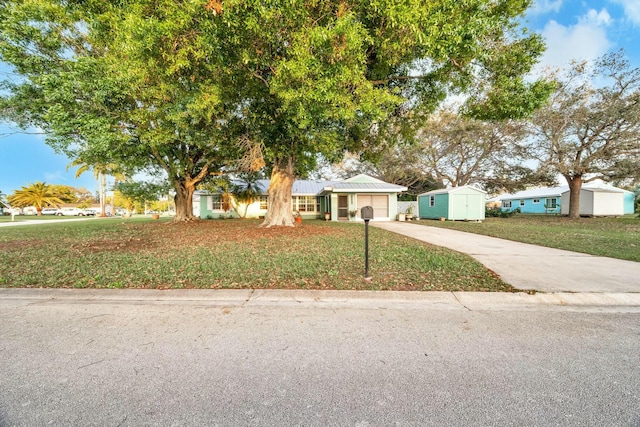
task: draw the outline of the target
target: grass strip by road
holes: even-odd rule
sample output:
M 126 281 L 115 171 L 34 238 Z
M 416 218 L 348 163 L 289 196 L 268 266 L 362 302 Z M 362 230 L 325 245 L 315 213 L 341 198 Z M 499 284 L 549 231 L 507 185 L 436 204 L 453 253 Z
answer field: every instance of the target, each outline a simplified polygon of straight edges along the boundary
M 305 221 L 298 227 L 258 228 L 259 222 L 250 220 L 214 220 L 177 224 L 147 219 L 92 219 L 87 221 L 30 225 L 0 228 L 0 287 L 126 288 L 257 288 L 390 290 L 503 291 L 514 290 L 469 256 L 420 242 L 371 227 L 369 237 L 370 280 L 364 280 L 364 225 L 318 221 Z
M 506 239 L 521 242 L 601 256 L 640 262 L 640 219 L 633 216 L 628 216 L 617 218 L 591 218 L 569 219 L 565 217 L 537 215 L 517 215 L 510 218 L 487 218 L 482 223 L 473 222 L 420 220 L 419 224 L 452 229 Z

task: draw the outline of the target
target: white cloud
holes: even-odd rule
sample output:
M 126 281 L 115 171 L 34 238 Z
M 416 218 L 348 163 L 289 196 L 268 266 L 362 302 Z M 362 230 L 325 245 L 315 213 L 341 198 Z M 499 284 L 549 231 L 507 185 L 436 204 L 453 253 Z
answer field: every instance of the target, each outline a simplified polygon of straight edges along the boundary
M 563 0 L 536 0 L 533 6 L 529 9 L 528 14 L 532 16 L 539 15 L 543 15 L 550 12 L 559 12 L 561 7 L 563 3 Z
M 51 172 L 47 171 L 43 171 L 42 174 L 44 178 L 44 181 L 49 184 L 53 182 L 57 182 L 62 181 L 67 182 L 68 180 L 66 175 L 65 172 L 61 171 L 55 171 Z
M 640 1 L 636 0 L 613 0 L 613 3 L 619 4 L 623 7 L 625 16 L 632 22 L 636 25 L 640 25 Z
M 580 24 L 590 26 L 590 25 L 599 26 L 607 26 L 611 24 L 613 20 L 607 10 L 603 9 L 599 12 L 591 8 L 584 16 L 579 19 Z
M 577 24 L 570 26 L 563 25 L 553 20 L 549 21 L 542 31 L 547 47 L 538 66 L 538 71 L 542 70 L 547 67 L 565 67 L 570 64 L 572 60 L 593 60 L 605 54 L 613 45 L 607 35 L 607 27 L 614 21 L 605 8 L 599 12 L 592 9 L 579 19 Z

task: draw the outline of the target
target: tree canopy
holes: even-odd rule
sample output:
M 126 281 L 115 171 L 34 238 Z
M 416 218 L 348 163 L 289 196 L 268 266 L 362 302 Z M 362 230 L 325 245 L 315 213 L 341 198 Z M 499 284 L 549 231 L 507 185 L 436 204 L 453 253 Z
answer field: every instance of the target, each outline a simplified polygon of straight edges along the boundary
M 176 194 L 177 219 L 190 219 L 192 190 L 213 170 L 232 167 L 234 160 L 244 155 L 236 142 L 242 138 L 260 148 L 271 174 L 270 203 L 265 225 L 293 225 L 290 203 L 292 181 L 314 169 L 318 153 L 336 161 L 347 151 L 374 150 L 386 125 L 409 110 L 431 112 L 450 94 L 470 94 L 464 112 L 488 120 L 527 116 L 545 97 L 548 87 L 543 81 L 528 83 L 524 77 L 544 48 L 540 37 L 521 29 L 519 19 L 531 0 L 437 0 L 426 2 L 419 0 L 224 0 L 129 0 L 116 2 L 45 0 L 0 0 L 0 59 L 13 65 L 21 79 L 4 85 L 9 94 L 0 103 L 4 116 L 24 126 L 38 126 L 47 131 L 50 145 L 86 162 L 123 164 L 131 168 L 160 168 L 166 172 Z

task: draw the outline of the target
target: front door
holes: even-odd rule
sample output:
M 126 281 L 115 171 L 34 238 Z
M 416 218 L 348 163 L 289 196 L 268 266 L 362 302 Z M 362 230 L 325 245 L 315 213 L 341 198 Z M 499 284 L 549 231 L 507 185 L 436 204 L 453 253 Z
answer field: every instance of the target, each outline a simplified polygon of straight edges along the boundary
M 348 196 L 346 195 L 338 195 L 338 220 L 348 220 L 349 218 L 348 205 Z

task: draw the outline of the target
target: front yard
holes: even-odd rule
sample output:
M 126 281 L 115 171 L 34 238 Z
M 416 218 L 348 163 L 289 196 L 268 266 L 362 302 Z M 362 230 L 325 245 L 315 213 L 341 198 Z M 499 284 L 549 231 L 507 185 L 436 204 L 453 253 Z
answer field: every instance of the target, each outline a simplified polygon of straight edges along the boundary
M 487 218 L 481 223 L 474 222 L 422 220 L 418 222 L 423 225 L 448 228 L 544 246 L 597 255 L 640 262 L 640 219 L 634 216 L 627 216 L 619 218 L 582 218 L 575 220 L 571 220 L 565 217 L 538 215 L 517 215 L 510 218 Z
M 295 228 L 258 228 L 259 221 L 243 220 L 213 220 L 182 224 L 142 219 L 101 219 L 0 228 L 0 286 L 7 287 L 184 288 L 273 288 L 306 289 L 421 290 L 511 291 L 515 290 L 468 256 L 370 227 L 370 281 L 364 280 L 364 226 L 359 224 L 307 221 Z

